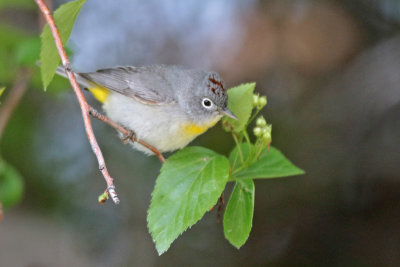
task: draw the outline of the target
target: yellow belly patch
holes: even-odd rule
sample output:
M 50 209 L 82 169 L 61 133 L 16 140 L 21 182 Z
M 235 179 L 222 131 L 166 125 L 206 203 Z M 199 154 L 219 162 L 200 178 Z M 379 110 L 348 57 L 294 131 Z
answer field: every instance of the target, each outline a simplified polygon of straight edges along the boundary
M 194 125 L 196 124 L 189 124 L 184 127 L 184 132 L 189 135 L 197 135 L 201 134 L 206 131 L 209 127 Z
M 103 87 L 94 87 L 92 88 L 88 88 L 89 90 L 99 102 L 104 103 L 106 100 L 109 94 L 109 90 Z
M 217 118 L 212 121 L 208 123 L 202 124 L 198 124 L 190 123 L 184 126 L 184 130 L 185 134 L 193 136 L 195 136 L 199 135 L 203 133 L 208 129 L 216 124 L 220 118 Z

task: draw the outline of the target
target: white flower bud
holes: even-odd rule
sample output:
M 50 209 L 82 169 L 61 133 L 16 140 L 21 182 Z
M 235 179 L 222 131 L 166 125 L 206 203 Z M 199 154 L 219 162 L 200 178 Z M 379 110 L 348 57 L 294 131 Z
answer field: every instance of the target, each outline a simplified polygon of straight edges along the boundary
M 253 132 L 256 137 L 260 137 L 263 133 L 263 129 L 259 127 L 255 127 L 253 130 Z
M 266 126 L 266 119 L 265 121 L 264 117 L 261 116 L 257 118 L 256 123 L 257 126 L 262 127 Z
M 267 97 L 265 96 L 261 96 L 260 98 L 259 96 L 257 107 L 260 109 L 264 107 L 265 105 L 266 107 L 267 101 Z
M 270 132 L 268 127 L 263 127 L 262 129 L 262 133 L 265 134 L 269 132 Z
M 253 97 L 253 107 L 255 107 L 259 105 L 258 102 L 259 104 L 259 95 L 258 94 L 254 94 Z

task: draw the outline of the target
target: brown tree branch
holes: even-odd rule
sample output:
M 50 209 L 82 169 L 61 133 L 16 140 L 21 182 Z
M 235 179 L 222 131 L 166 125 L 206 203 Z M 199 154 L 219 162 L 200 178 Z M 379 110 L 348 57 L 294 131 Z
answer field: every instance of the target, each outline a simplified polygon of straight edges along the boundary
M 7 96 L 4 102 L 1 106 L 0 111 L 0 140 L 3 133 L 7 123 L 11 115 L 25 93 L 27 89 L 30 78 L 31 78 L 32 72 L 29 68 L 23 68 L 18 71 L 16 80 L 13 86 Z
M 38 29 L 42 30 L 46 24 L 47 22 L 46 23 L 46 18 L 43 16 L 42 15 L 40 8 L 38 11 L 38 20 L 40 28 Z M 54 10 L 53 9 L 53 5 L 52 0 L 43 0 L 43 1 L 47 6 L 50 11 Z
M 46 4 L 41 0 L 35 0 L 41 11 L 46 19 L 52 33 L 59 54 L 67 76 L 76 95 L 81 109 L 86 132 L 92 149 L 98 160 L 99 168 L 102 173 L 107 184 L 107 190 L 115 204 L 119 204 L 119 200 L 115 190 L 113 179 L 108 172 L 103 155 L 97 142 L 93 131 L 90 119 L 89 112 L 90 107 L 87 102 L 78 84 L 75 76 L 71 69 L 70 63 L 61 40 L 59 33 L 54 20 Z
M 43 0 L 35 0 L 46 19 L 49 25 L 55 41 L 57 49 L 61 58 L 61 60 L 68 78 L 78 99 L 81 109 L 87 135 L 92 148 L 98 160 L 99 167 L 107 183 L 107 191 L 115 203 L 118 204 L 119 200 L 116 194 L 114 185 L 113 184 L 113 180 L 108 173 L 102 153 L 98 145 L 94 135 L 89 115 L 91 115 L 96 118 L 111 126 L 121 133 L 126 139 L 132 142 L 137 142 L 151 151 L 157 156 L 162 163 L 164 163 L 165 159 L 160 151 L 144 141 L 137 138 L 134 132 L 127 129 L 121 125 L 113 121 L 106 116 L 100 113 L 88 104 L 78 84 L 75 76 L 71 68 L 70 63 L 66 54 L 53 18 L 49 10 Z

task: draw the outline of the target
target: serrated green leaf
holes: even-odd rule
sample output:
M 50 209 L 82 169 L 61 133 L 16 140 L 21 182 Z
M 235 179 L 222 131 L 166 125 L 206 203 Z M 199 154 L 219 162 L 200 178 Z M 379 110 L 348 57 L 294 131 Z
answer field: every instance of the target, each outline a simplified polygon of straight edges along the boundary
M 247 143 L 242 143 L 238 146 L 235 146 L 235 147 L 232 151 L 229 156 L 230 166 L 231 166 L 231 170 L 234 171 L 238 168 L 243 164 L 248 164 L 252 163 L 252 156 L 255 148 L 254 145 Z
M 42 44 L 41 49 L 40 57 L 41 65 L 41 71 L 43 84 L 45 91 L 48 86 L 53 78 L 57 68 L 60 62 L 60 58 L 57 51 L 52 34 L 48 25 L 46 24 L 41 35 Z M 64 45 L 68 40 L 71 33 L 76 18 L 79 13 L 82 6 L 87 0 L 75 0 L 62 5 L 54 13 L 54 18 L 59 31 L 62 42 Z
M 30 38 L 19 43 L 16 48 L 16 52 L 15 56 L 16 58 L 16 62 L 20 65 L 26 66 L 28 65 L 32 66 L 36 64 L 37 60 L 39 59 L 40 47 L 40 39 L 38 38 Z
M 4 208 L 7 208 L 18 203 L 21 200 L 23 192 L 23 185 L 22 178 L 18 171 L 14 167 L 7 163 L 2 159 L 0 159 L 0 201 L 3 205 Z
M 218 154 L 213 151 L 200 147 L 189 147 L 177 152 L 166 160 L 161 169 L 161 172 L 157 179 L 150 206 L 147 218 L 149 231 L 156 245 L 156 249 L 160 255 L 166 251 L 174 240 L 182 233 L 198 221 L 217 201 L 225 187 L 229 173 L 229 162 L 225 157 Z
M 236 120 L 228 117 L 224 117 L 223 121 L 226 121 L 233 126 L 235 132 L 239 132 L 242 131 L 250 117 L 253 106 L 252 107 L 253 99 L 253 94 L 256 83 L 246 83 L 230 89 L 228 91 L 228 108 L 235 114 L 238 119 Z
M 287 159 L 280 151 L 273 147 L 268 148 L 263 151 L 258 159 L 252 164 L 246 168 L 243 169 L 234 175 L 235 178 L 243 179 L 264 178 L 274 178 L 290 176 L 295 175 L 299 175 L 304 174 L 304 171 L 296 166 Z
M 227 240 L 234 246 L 238 249 L 245 243 L 249 236 L 252 226 L 253 215 L 254 209 L 254 199 L 255 189 L 253 180 L 250 179 L 246 180 L 237 180 L 226 208 L 223 221 L 224 233 Z

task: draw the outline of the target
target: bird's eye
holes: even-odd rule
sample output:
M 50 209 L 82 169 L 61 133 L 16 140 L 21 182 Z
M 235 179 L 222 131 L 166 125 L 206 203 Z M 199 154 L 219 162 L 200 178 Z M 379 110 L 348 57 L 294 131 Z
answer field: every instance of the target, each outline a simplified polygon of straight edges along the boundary
M 203 107 L 204 107 L 208 109 L 212 107 L 213 106 L 213 102 L 209 99 L 208 98 L 204 98 L 202 101 L 202 103 Z

